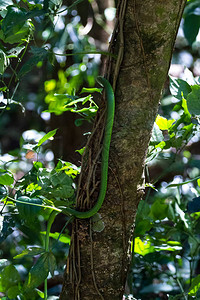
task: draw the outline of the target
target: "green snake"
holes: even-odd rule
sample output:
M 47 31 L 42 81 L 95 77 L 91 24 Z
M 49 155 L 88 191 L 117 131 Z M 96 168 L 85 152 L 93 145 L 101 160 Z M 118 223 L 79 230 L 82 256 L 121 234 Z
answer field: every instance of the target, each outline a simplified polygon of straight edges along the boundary
M 105 89 L 107 104 L 106 114 L 105 129 L 102 148 L 101 165 L 101 177 L 100 190 L 98 198 L 96 204 L 90 210 L 83 212 L 70 208 L 65 208 L 63 209 L 63 213 L 74 216 L 74 217 L 82 219 L 89 218 L 96 214 L 98 212 L 102 205 L 104 201 L 106 193 L 107 187 L 108 167 L 109 153 L 111 138 L 114 119 L 115 105 L 115 99 L 113 90 L 109 82 L 105 78 L 101 76 L 97 78 L 98 83 L 105 88 Z

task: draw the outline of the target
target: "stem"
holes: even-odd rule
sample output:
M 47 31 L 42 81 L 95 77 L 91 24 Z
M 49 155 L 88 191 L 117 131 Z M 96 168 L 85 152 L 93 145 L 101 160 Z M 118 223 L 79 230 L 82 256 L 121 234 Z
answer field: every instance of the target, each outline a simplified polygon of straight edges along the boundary
M 181 283 L 178 278 L 177 276 L 176 279 L 176 280 L 184 297 L 185 300 L 187 300 L 187 298 L 185 294 L 184 290 Z
M 45 241 L 45 251 L 48 252 L 49 250 L 49 235 L 51 228 L 52 225 L 57 214 L 57 211 L 52 211 L 50 215 L 47 223 L 47 227 Z M 47 283 L 47 277 L 44 282 L 44 299 L 47 300 L 47 288 L 48 290 Z

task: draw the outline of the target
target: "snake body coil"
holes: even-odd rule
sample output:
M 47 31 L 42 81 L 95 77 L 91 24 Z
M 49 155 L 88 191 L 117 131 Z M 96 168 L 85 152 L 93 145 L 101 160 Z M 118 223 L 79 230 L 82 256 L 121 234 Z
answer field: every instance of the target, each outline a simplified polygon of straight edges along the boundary
M 105 89 L 106 97 L 107 101 L 106 118 L 105 129 L 103 143 L 101 162 L 101 179 L 100 190 L 98 198 L 96 204 L 88 211 L 82 212 L 69 208 L 67 208 L 63 209 L 63 212 L 70 215 L 74 216 L 74 217 L 83 219 L 91 217 L 98 212 L 102 205 L 105 198 L 107 187 L 108 167 L 109 153 L 113 124 L 114 120 L 115 102 L 114 93 L 112 88 L 109 82 L 103 77 L 98 77 L 98 81 L 100 85 L 102 85 Z

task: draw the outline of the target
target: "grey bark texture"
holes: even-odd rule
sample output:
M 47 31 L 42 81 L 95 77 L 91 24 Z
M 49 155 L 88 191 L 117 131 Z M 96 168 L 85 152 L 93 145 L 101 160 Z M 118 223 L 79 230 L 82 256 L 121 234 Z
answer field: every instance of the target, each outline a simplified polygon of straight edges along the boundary
M 186 0 L 120 0 L 118 6 L 117 19 L 115 31 L 113 35 L 112 44 L 110 48 L 113 53 L 121 56 L 120 60 L 112 60 L 108 62 L 106 72 L 111 83 L 115 85 L 116 109 L 111 145 L 109 167 L 109 178 L 106 198 L 100 212 L 101 220 L 104 227 L 97 229 L 98 223 L 96 219 L 88 220 L 74 220 L 72 243 L 65 273 L 63 288 L 60 298 L 62 300 L 91 300 L 95 299 L 114 300 L 122 300 L 130 258 L 130 243 L 133 232 L 133 226 L 138 204 L 143 192 L 143 172 L 146 155 L 153 125 L 157 112 L 163 86 L 166 79 L 176 36 Z M 101 130 L 96 130 L 89 145 L 87 164 L 83 165 L 83 173 L 81 186 L 84 191 L 85 186 L 84 181 L 91 180 L 92 176 L 88 179 L 87 165 L 97 157 L 96 164 L 100 161 L 99 157 L 89 153 L 98 153 Z M 77 203 L 82 207 L 87 207 L 98 197 L 98 188 L 92 194 L 90 201 Z M 120 9 L 124 4 L 125 14 L 120 14 Z M 93 181 L 98 182 L 98 169 Z M 97 117 L 97 123 L 101 118 Z

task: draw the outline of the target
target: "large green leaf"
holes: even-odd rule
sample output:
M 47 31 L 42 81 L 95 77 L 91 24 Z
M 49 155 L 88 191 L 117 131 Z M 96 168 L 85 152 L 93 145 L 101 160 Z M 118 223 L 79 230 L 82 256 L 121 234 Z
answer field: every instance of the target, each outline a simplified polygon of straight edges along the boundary
M 170 91 L 172 95 L 176 98 L 180 100 L 182 100 L 182 94 L 185 99 L 190 92 L 191 92 L 191 88 L 189 84 L 185 81 L 181 79 L 176 79 L 170 76 L 169 75 L 170 81 Z
M 16 205 L 20 215 L 22 218 L 28 221 L 33 221 L 36 217 L 42 208 L 38 205 L 41 205 L 42 204 L 42 200 L 38 198 L 30 198 L 26 196 L 22 196 L 17 199 Z
M 186 17 L 184 21 L 183 30 L 184 30 L 184 34 L 189 44 L 192 45 L 195 41 L 199 31 L 200 25 L 200 16 L 195 14 L 191 14 L 187 16 Z
M 49 272 L 53 275 L 56 264 L 55 258 L 52 252 L 46 252 L 40 256 L 36 263 L 31 269 L 29 273 L 27 281 L 25 282 L 24 289 L 26 291 L 35 288 L 39 285 L 44 282 L 44 281 L 47 277 Z
M 5 185 L 11 186 L 13 184 L 14 180 L 13 176 L 11 175 L 13 174 L 2 172 L 0 170 L 0 184 Z
M 192 87 L 192 92 L 189 93 L 187 97 L 187 106 L 190 113 L 191 114 L 197 116 L 199 116 L 200 114 L 200 87 L 199 85 L 195 85 L 193 86 Z
M 26 11 L 15 6 L 8 6 L 7 9 L 7 13 L 4 19 L 3 19 L 1 28 L 6 38 L 11 35 L 15 34 L 20 31 L 21 27 L 22 28 L 26 21 L 27 20 Z
M 44 281 L 47 277 L 49 272 L 49 254 L 50 253 L 46 252 L 40 256 L 36 263 L 31 269 L 28 275 L 28 278 L 24 286 L 25 291 L 28 290 L 35 288 L 39 285 L 44 282 Z
M 200 275 L 196 276 L 192 281 L 191 288 L 190 286 L 189 292 L 188 294 L 192 296 L 196 296 L 197 291 L 200 289 Z
M 10 287 L 7 291 L 8 298 L 11 299 L 17 299 L 17 297 L 20 293 L 20 290 L 18 285 L 17 285 Z
M 3 31 L 4 30 L 0 30 L 0 39 L 4 41 L 4 43 L 14 44 L 15 43 L 21 43 L 25 41 L 29 35 L 31 31 L 32 29 L 33 31 L 33 26 L 31 22 L 30 21 L 26 21 L 24 25 L 22 26 L 18 32 L 12 34 L 12 32 L 10 35 L 6 36 L 5 35 Z
M 20 280 L 20 276 L 18 272 L 14 266 L 12 265 L 8 265 L 10 266 L 5 267 L 1 273 L 0 274 L 0 278 L 1 292 L 7 292 L 8 290 L 11 286 L 15 286 Z
M 161 220 L 167 217 L 168 215 L 168 205 L 165 203 L 163 199 L 157 199 L 153 204 L 151 207 L 151 211 L 150 214 L 154 219 L 155 220 Z

